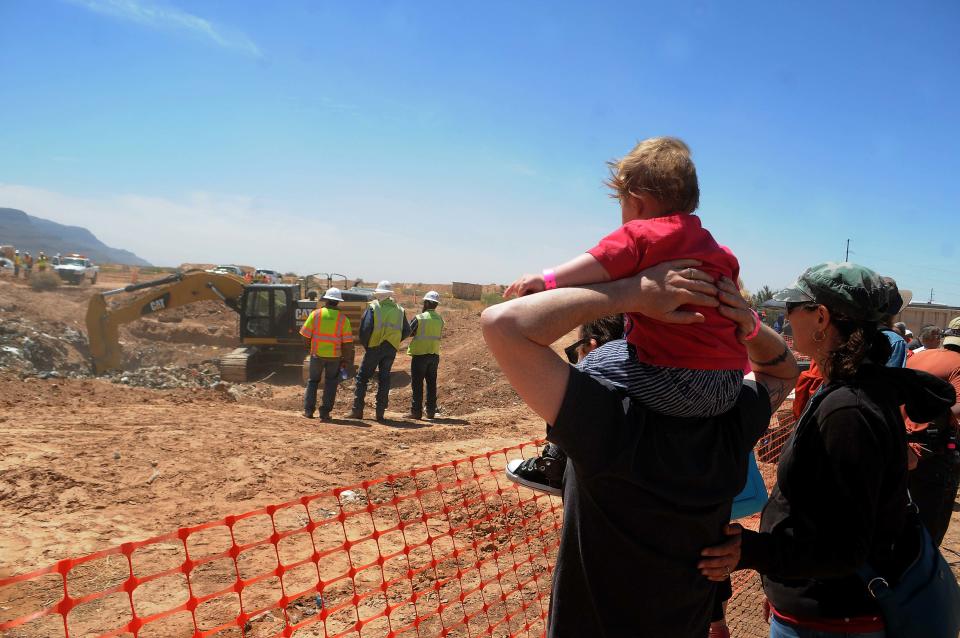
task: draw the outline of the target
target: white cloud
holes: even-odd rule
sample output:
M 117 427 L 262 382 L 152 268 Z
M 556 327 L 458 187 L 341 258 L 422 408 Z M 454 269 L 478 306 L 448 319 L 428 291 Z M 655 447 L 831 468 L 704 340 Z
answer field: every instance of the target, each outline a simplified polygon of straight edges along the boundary
M 441 228 L 415 204 L 391 203 L 372 199 L 362 211 L 354 199 L 312 202 L 308 212 L 289 209 L 263 199 L 195 192 L 176 199 L 138 194 L 114 194 L 82 197 L 30 186 L 0 182 L 0 206 L 21 209 L 29 215 L 69 225 L 84 227 L 109 246 L 128 250 L 158 266 L 178 266 L 184 263 L 233 263 L 299 273 L 340 272 L 353 279 L 440 283 L 456 280 L 483 283 L 511 281 L 534 264 L 553 263 L 573 249 L 550 247 L 538 240 L 521 252 L 511 252 L 497 241 L 485 240 L 479 232 L 466 233 L 459 227 Z M 376 214 L 390 205 L 388 221 Z
M 67 0 L 70 2 L 94 12 L 133 22 L 153 28 L 185 32 L 204 38 L 224 48 L 238 50 L 257 57 L 261 55 L 260 49 L 250 38 L 240 31 L 211 23 L 210 21 L 172 6 L 156 4 L 145 0 Z
M 318 238 L 327 238 L 335 245 L 343 243 L 339 231 L 328 224 L 304 218 L 271 207 L 253 198 L 223 196 L 200 192 L 192 193 L 178 200 L 133 194 L 86 197 L 72 196 L 29 186 L 0 183 L 0 205 L 20 209 L 30 215 L 64 224 L 85 227 L 109 246 L 128 250 L 157 265 L 174 266 L 184 263 L 236 263 L 281 269 L 322 270 L 322 264 L 311 263 L 318 250 Z

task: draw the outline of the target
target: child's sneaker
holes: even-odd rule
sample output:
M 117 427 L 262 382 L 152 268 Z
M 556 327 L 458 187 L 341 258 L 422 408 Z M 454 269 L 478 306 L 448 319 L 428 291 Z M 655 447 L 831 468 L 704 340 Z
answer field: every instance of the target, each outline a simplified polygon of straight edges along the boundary
M 555 445 L 547 443 L 539 456 L 526 459 L 516 459 L 509 461 L 505 469 L 506 476 L 509 480 L 534 490 L 557 496 L 562 496 L 562 482 L 563 474 L 566 463 L 566 455 Z

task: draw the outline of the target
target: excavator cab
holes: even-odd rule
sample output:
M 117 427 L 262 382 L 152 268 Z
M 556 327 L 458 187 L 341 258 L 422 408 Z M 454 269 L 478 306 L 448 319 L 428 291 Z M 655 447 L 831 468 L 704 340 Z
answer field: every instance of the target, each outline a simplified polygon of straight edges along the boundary
M 256 345 L 270 345 L 290 343 L 299 345 L 303 342 L 297 331 L 295 316 L 300 290 L 299 285 L 267 284 L 255 284 L 246 286 L 240 302 L 240 336 L 243 344 Z

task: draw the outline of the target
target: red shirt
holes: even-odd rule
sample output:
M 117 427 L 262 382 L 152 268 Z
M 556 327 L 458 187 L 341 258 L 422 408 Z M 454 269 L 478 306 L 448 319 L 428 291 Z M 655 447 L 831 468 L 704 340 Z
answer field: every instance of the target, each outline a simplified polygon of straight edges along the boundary
M 687 258 L 701 260 L 702 270 L 715 277 L 723 275 L 737 282 L 739 274 L 739 262 L 729 249 L 718 244 L 709 232 L 702 227 L 697 216 L 690 214 L 678 214 L 646 220 L 636 220 L 629 222 L 607 236 L 588 252 L 601 263 L 612 279 L 620 279 L 634 275 L 649 267 L 668 260 Z M 636 347 L 638 360 L 653 365 L 705 370 L 742 369 L 747 363 L 746 348 L 737 340 L 735 324 L 721 316 L 716 308 L 696 307 L 705 317 L 705 323 L 687 325 L 669 324 L 635 313 L 628 314 L 626 339 Z
M 943 348 L 925 350 L 908 359 L 907 368 L 923 371 L 933 375 L 952 384 L 960 398 L 960 353 Z M 904 419 L 908 433 L 917 433 L 927 429 L 929 423 L 916 423 L 907 418 L 904 410 Z M 950 425 L 955 429 L 960 427 L 960 421 L 956 416 L 950 415 Z

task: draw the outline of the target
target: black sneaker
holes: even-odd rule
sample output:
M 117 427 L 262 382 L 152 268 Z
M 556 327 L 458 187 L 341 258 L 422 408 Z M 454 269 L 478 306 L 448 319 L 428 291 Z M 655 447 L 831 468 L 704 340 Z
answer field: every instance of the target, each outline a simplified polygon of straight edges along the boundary
M 509 461 L 505 469 L 506 476 L 509 480 L 534 490 L 557 496 L 562 496 L 562 479 L 566 461 L 566 455 L 556 446 L 548 443 L 543 449 L 540 455 L 525 460 L 517 459 Z

